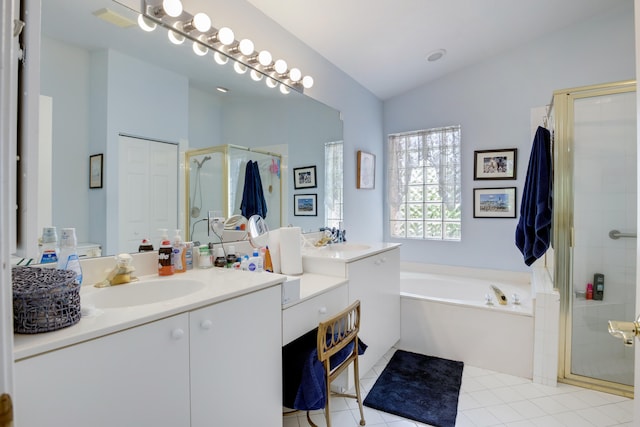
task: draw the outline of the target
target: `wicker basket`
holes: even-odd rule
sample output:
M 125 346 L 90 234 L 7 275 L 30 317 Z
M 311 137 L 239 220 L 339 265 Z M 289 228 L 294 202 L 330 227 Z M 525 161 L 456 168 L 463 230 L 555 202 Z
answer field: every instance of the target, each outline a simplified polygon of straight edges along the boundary
M 69 270 L 60 270 L 49 268 L 27 267 L 12 267 L 14 333 L 30 334 L 53 331 L 72 325 L 78 322 L 81 316 L 79 291 L 81 286 L 75 281 L 76 273 Z

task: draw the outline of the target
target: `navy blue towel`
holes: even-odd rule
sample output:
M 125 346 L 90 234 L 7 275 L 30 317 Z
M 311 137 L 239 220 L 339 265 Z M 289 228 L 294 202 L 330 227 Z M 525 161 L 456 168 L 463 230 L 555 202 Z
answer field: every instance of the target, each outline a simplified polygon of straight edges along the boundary
M 249 218 L 254 215 L 259 215 L 263 218 L 266 218 L 267 214 L 267 207 L 264 195 L 259 169 L 258 163 L 253 161 L 249 161 L 246 166 L 245 173 L 245 177 L 242 202 L 240 207 L 242 215 L 247 218 Z
M 523 255 L 525 264 L 529 266 L 544 254 L 549 247 L 551 239 L 552 207 L 552 181 L 551 138 L 549 130 L 538 126 L 534 139 L 528 167 L 527 174 L 520 207 L 520 216 L 515 235 L 515 241 L 516 245 Z

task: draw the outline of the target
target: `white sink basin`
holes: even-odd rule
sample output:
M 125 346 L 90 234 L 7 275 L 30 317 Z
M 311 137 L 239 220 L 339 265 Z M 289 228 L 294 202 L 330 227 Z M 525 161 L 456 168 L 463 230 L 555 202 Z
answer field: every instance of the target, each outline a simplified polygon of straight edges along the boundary
M 86 305 L 93 305 L 98 308 L 115 308 L 151 304 L 170 300 L 186 296 L 199 291 L 205 287 L 204 283 L 198 280 L 177 278 L 158 278 L 102 288 L 92 288 L 81 294 L 81 304 Z

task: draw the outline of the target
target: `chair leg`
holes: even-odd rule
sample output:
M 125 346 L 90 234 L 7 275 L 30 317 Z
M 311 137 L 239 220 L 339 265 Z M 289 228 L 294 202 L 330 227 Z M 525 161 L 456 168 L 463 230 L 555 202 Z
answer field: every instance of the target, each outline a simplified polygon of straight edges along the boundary
M 356 357 L 354 361 L 354 376 L 356 395 L 357 402 L 358 402 L 361 419 L 359 424 L 363 427 L 366 423 L 364 416 L 362 399 L 361 397 L 359 377 L 359 369 L 358 358 Z
M 325 377 L 326 391 L 325 415 L 327 427 L 331 427 L 330 406 L 330 399 L 331 395 L 330 384 L 330 377 L 329 373 L 330 371 L 329 362 L 328 358 L 325 364 L 325 372 L 327 373 Z

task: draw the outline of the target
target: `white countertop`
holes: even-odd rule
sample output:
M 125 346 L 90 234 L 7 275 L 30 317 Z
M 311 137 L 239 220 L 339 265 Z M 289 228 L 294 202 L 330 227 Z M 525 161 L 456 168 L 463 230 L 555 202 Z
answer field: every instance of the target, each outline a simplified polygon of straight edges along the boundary
M 355 243 L 348 242 L 344 243 L 335 243 L 320 247 L 302 247 L 302 253 L 303 257 L 309 259 L 316 259 L 333 260 L 347 263 L 359 260 L 400 246 L 400 243 L 375 242 L 369 243 Z
M 255 273 L 228 269 L 213 268 L 209 269 L 199 269 L 163 277 L 153 275 L 139 277 L 140 281 L 117 286 L 133 286 L 146 280 L 173 280 L 181 278 L 203 281 L 206 285 L 202 289 L 187 295 L 162 302 L 118 308 L 99 308 L 87 316 L 83 316 L 77 324 L 56 331 L 34 334 L 14 334 L 14 357 L 16 361 L 59 348 L 78 343 L 181 313 L 189 311 L 280 284 L 285 280 L 285 276 L 271 273 Z M 111 288 L 97 288 L 90 284 L 82 285 L 80 293 L 82 306 L 82 296 L 88 293 L 107 291 Z

